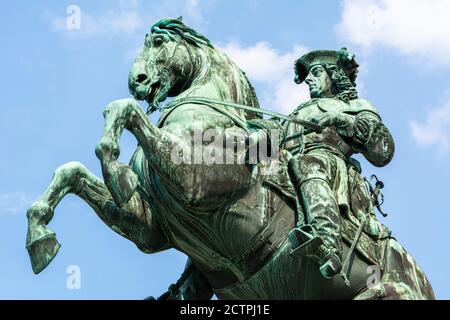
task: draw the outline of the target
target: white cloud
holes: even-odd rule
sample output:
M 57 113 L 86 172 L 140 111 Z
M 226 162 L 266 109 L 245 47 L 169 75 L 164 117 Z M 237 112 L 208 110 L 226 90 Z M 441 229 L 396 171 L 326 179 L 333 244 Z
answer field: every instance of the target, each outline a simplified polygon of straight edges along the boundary
M 89 12 L 89 7 L 78 6 L 74 6 L 80 10 L 80 28 L 69 29 L 67 26 L 67 20 L 74 16 L 70 9 L 66 14 L 57 17 L 53 17 L 52 22 L 53 30 L 59 32 L 68 37 L 85 39 L 87 38 L 113 35 L 118 36 L 143 36 L 147 28 L 160 19 L 166 17 L 171 17 L 176 18 L 182 15 L 185 22 L 196 29 L 205 24 L 204 11 L 214 5 L 215 1 L 207 2 L 203 0 L 162 0 L 150 3 L 137 0 L 118 0 L 116 9 L 112 9 L 95 15 Z
M 418 144 L 424 146 L 430 146 L 435 145 L 440 153 L 445 153 L 448 151 L 450 144 L 450 100 L 442 106 L 434 109 L 429 112 L 425 121 L 421 123 L 415 120 L 410 121 L 410 128 L 413 137 Z
M 289 114 L 302 102 L 310 99 L 308 87 L 304 84 L 298 85 L 293 81 L 292 77 L 287 77 L 287 78 L 276 83 L 263 97 L 263 102 L 266 101 L 268 106 L 272 106 L 275 110 L 285 114 Z M 273 88 L 276 90 L 272 93 Z
M 62 17 L 58 17 L 53 20 L 53 30 L 61 33 L 67 36 L 71 36 L 81 38 L 87 38 L 95 36 L 115 35 L 126 36 L 132 36 L 144 26 L 143 20 L 137 11 L 127 9 L 115 11 L 109 11 L 97 16 L 85 13 L 81 7 L 80 22 L 80 29 L 71 29 L 67 28 L 67 20 L 69 15 Z
M 426 63 L 438 65 L 450 65 L 450 20 L 448 16 L 450 12 L 450 1 L 445 0 L 344 0 L 341 21 L 337 27 L 337 31 L 343 38 L 356 44 L 368 50 L 385 46 L 395 49 L 401 54 L 421 57 Z
M 17 191 L 19 192 L 0 194 L 0 214 L 15 214 L 21 212 L 25 213 L 28 207 L 35 199 L 29 195 L 21 191 Z
M 258 93 L 262 107 L 274 110 L 288 114 L 303 101 L 309 98 L 309 92 L 305 85 L 296 85 L 293 80 L 294 76 L 293 66 L 295 60 L 307 51 L 306 48 L 300 45 L 296 45 L 288 52 L 280 52 L 272 47 L 269 42 L 260 42 L 248 47 L 243 47 L 235 42 L 231 42 L 218 47 L 224 52 L 249 76 L 250 80 L 262 85 L 263 91 Z

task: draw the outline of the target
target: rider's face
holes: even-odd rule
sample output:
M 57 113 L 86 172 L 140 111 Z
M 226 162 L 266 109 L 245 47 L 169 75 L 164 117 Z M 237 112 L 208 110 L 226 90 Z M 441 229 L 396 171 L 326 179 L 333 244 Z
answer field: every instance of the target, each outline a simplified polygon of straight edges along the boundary
M 306 84 L 309 86 L 310 93 L 310 97 L 312 98 L 331 97 L 332 95 L 331 87 L 332 83 L 330 78 L 324 67 L 320 65 L 316 65 L 311 68 L 308 75 L 305 80 Z

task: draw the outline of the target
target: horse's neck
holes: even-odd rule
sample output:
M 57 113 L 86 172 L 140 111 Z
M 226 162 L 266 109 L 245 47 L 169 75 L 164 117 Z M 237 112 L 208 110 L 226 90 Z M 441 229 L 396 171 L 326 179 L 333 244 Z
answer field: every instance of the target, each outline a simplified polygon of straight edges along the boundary
M 210 49 L 205 52 L 205 49 L 197 49 L 194 76 L 190 87 L 177 97 L 179 98 L 190 97 L 202 97 L 243 104 L 249 104 L 248 98 L 252 90 L 245 77 L 235 64 L 230 61 L 225 55 L 214 49 Z

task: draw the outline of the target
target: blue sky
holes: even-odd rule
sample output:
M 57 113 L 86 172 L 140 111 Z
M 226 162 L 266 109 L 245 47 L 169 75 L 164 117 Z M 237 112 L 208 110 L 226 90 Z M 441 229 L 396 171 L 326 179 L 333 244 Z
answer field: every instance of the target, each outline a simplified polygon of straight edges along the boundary
M 226 0 L 200 1 L 143 1 L 112 1 L 16 1 L 2 4 L 0 64 L 1 68 L 0 139 L 3 154 L 0 163 L 0 298 L 39 299 L 137 299 L 162 293 L 183 269 L 185 256 L 173 250 L 153 255 L 142 254 L 133 244 L 107 228 L 81 199 L 69 195 L 59 204 L 50 227 L 57 233 L 62 248 L 52 264 L 38 276 L 33 275 L 25 247 L 27 207 L 44 191 L 56 167 L 73 160 L 80 161 L 98 176 L 102 174 L 94 150 L 103 128 L 102 110 L 110 101 L 128 96 L 127 76 L 134 57 L 148 28 L 160 18 L 184 16 L 184 22 L 207 36 L 214 44 L 227 52 L 249 75 L 255 86 L 262 105 L 266 108 L 287 113 L 308 97 L 306 88 L 293 85 L 292 62 L 308 49 L 337 49 L 344 45 L 356 54 L 361 67 L 358 85 L 360 96 L 371 101 L 378 109 L 396 142 L 396 156 L 386 168 L 376 169 L 363 161 L 365 175 L 376 173 L 385 183 L 385 209 L 390 215 L 381 221 L 389 226 L 397 238 L 417 260 L 428 276 L 439 298 L 450 298 L 448 272 L 450 235 L 448 231 L 450 222 L 450 80 L 450 21 L 445 15 L 450 9 L 448 1 L 403 0 L 323 1 L 232 1 Z M 74 4 L 81 9 L 81 29 L 67 30 L 66 23 L 68 6 Z M 66 269 L 72 265 L 80 266 L 81 273 L 81 290 L 68 290 Z M 127 162 L 137 142 L 128 133 L 122 139 L 122 160 Z

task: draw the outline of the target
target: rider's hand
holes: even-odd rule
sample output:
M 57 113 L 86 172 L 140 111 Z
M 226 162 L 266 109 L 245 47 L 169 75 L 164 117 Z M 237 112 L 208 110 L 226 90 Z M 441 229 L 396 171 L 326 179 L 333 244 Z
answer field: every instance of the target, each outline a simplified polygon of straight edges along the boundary
M 337 128 L 339 133 L 346 136 L 350 137 L 354 135 L 354 128 L 356 120 L 355 116 L 349 115 L 341 112 L 333 111 L 329 111 L 331 112 L 326 112 L 312 120 L 324 127 L 331 127 L 333 126 Z

